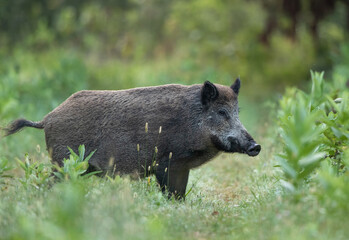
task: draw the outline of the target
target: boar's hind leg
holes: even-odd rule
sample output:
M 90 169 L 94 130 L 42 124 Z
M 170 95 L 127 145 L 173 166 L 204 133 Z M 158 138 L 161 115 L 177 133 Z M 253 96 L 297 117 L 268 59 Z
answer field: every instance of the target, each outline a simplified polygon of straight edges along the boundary
M 183 168 L 179 169 L 171 169 L 170 171 L 166 171 L 162 169 L 157 171 L 156 176 L 158 182 L 159 182 L 161 189 L 164 193 L 166 189 L 167 189 L 169 193 L 169 198 L 173 195 L 177 199 L 185 199 L 186 188 L 188 180 L 189 174 L 189 169 Z

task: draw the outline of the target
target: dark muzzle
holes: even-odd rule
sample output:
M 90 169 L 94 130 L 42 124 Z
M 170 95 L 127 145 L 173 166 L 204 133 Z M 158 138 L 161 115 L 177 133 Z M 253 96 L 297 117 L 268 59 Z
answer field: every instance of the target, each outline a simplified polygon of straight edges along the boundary
M 228 140 L 232 143 L 230 152 L 235 152 L 244 153 L 250 156 L 256 156 L 260 153 L 261 149 L 261 146 L 258 144 L 252 139 L 247 142 L 247 144 L 242 144 L 236 139 L 232 137 L 228 137 Z
M 247 148 L 246 153 L 250 156 L 256 156 L 260 153 L 261 149 L 261 146 L 258 144 L 254 142 L 251 142 L 250 146 Z

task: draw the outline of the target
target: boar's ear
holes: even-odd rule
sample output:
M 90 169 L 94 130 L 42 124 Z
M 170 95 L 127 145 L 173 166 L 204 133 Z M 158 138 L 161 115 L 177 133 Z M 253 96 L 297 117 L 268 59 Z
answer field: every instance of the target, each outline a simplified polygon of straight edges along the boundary
M 203 86 L 201 92 L 201 98 L 203 105 L 207 105 L 208 103 L 217 99 L 219 94 L 217 89 L 215 85 L 208 81 L 206 81 Z
M 234 84 L 231 85 L 231 89 L 235 92 L 234 93 L 238 95 L 239 94 L 240 84 L 241 86 L 240 80 L 241 79 L 237 78 L 234 83 Z

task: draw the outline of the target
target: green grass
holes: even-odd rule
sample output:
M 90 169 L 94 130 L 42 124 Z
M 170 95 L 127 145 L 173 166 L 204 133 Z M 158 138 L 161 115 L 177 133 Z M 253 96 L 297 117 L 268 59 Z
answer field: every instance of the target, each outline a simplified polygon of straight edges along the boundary
M 340 179 L 326 172 L 324 168 L 312 175 L 321 176 L 294 193 L 286 192 L 279 180 L 284 177 L 281 169 L 273 166 L 280 164 L 274 156 L 282 152 L 282 144 L 278 138 L 275 122 L 265 120 L 270 111 L 250 99 L 250 94 L 260 88 L 254 86 L 247 89 L 243 78 L 240 101 L 241 113 L 241 120 L 251 134 L 262 146 L 262 153 L 256 159 L 237 154 L 223 154 L 202 167 L 191 171 L 187 190 L 190 191 L 185 201 L 168 200 L 160 191 L 154 179 L 132 180 L 126 176 L 113 179 L 96 177 L 71 179 L 60 181 L 50 178 L 49 158 L 45 149 L 43 132 L 36 129 L 29 129 L 0 141 L 0 239 L 264 239 L 347 239 L 349 232 L 348 208 L 346 204 L 349 195 L 348 180 L 348 170 Z M 17 117 L 24 117 L 35 121 L 40 119 L 74 91 L 86 88 L 105 88 L 114 89 L 170 83 L 200 83 L 207 79 L 217 83 L 229 84 L 231 75 L 214 69 L 203 70 L 196 67 L 189 60 L 181 65 L 179 61 L 159 63 L 139 64 L 123 64 L 116 61 L 112 61 L 98 65 L 98 61 L 85 60 L 80 56 L 53 51 L 36 57 L 30 53 L 25 54 L 19 52 L 13 56 L 18 59 L 21 69 L 17 72 L 10 67 L 16 62 L 12 58 L 0 75 L 0 127 Z M 29 153 L 31 168 L 25 165 L 19 166 L 16 160 L 25 161 L 25 153 Z M 10 171 L 2 172 L 6 161 L 15 168 Z M 8 178 L 8 173 L 14 177 Z
M 168 200 L 160 191 L 154 179 L 132 180 L 127 177 L 117 177 L 113 179 L 94 177 L 48 184 L 37 187 L 24 184 L 18 180 L 24 179 L 17 166 L 14 178 L 7 179 L 1 184 L 0 207 L 0 239 L 157 239 L 299 239 L 345 239 L 349 232 L 347 226 L 348 222 L 345 211 L 329 212 L 318 203 L 317 198 L 307 193 L 298 203 L 283 192 L 278 180 L 279 174 L 272 156 L 272 142 L 265 138 L 260 138 L 264 150 L 257 158 L 251 158 L 241 155 L 224 154 L 207 164 L 191 172 L 188 186 L 191 190 L 185 201 Z M 47 162 L 47 156 L 38 154 L 36 161 Z

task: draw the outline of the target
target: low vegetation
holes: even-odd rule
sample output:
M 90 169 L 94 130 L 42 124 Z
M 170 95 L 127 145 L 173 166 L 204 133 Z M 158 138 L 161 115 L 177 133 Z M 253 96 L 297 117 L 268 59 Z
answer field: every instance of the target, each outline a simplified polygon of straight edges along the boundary
M 186 202 L 169 199 L 161 193 L 154 177 L 132 181 L 128 176 L 107 177 L 101 178 L 93 174 L 83 175 L 87 167 L 87 160 L 92 156 L 85 156 L 83 145 L 77 154 L 71 151 L 70 158 L 64 161 L 64 167 L 58 168 L 52 165 L 39 146 L 33 156 L 26 155 L 18 160 L 16 165 L 2 156 L 0 160 L 1 193 L 0 200 L 0 234 L 3 239 L 76 239 L 144 239 L 158 238 L 165 239 L 206 239 L 210 238 L 223 239 L 242 239 L 247 238 L 270 239 L 306 239 L 310 238 L 325 239 L 345 239 L 348 234 L 347 221 L 349 193 L 349 177 L 347 169 L 349 165 L 348 130 L 349 123 L 348 92 L 345 78 L 338 78 L 332 83 L 325 81 L 322 73 L 312 72 L 312 87 L 310 91 L 304 91 L 294 88 L 288 89 L 280 102 L 277 113 L 279 128 L 265 133 L 255 128 L 264 151 L 257 158 L 249 158 L 245 156 L 224 154 L 208 164 L 194 171 L 190 177 Z M 249 116 L 241 112 L 242 121 Z M 279 140 L 272 137 L 279 133 Z M 52 171 L 58 177 L 53 179 Z M 282 145 L 276 144 L 281 139 Z
M 239 101 L 241 121 L 262 148 L 260 155 L 254 158 L 238 154 L 223 154 L 207 164 L 191 172 L 185 201 L 170 200 L 159 188 L 154 176 L 134 180 L 129 176 L 99 177 L 94 173 L 86 174 L 88 159 L 82 145 L 77 153 L 72 152 L 62 168 L 51 164 L 46 148 L 43 131 L 29 129 L 6 138 L 0 137 L 0 239 L 255 239 L 347 239 L 349 235 L 348 225 L 349 201 L 349 83 L 348 4 L 344 1 L 321 1 L 312 9 L 312 1 L 292 1 L 303 5 L 289 14 L 294 5 L 283 4 L 291 1 L 232 1 L 229 5 L 224 1 L 160 1 L 156 0 L 142 1 L 133 0 L 113 1 L 35 1 L 7 1 L 0 9 L 0 19 L 4 20 L 0 27 L 0 127 L 19 117 L 37 121 L 76 91 L 84 89 L 119 89 L 172 83 L 195 84 L 207 81 L 228 85 L 237 77 L 241 77 L 242 85 Z M 313 25 L 317 10 L 322 17 Z M 320 71 L 311 73 L 309 78 L 309 68 Z

